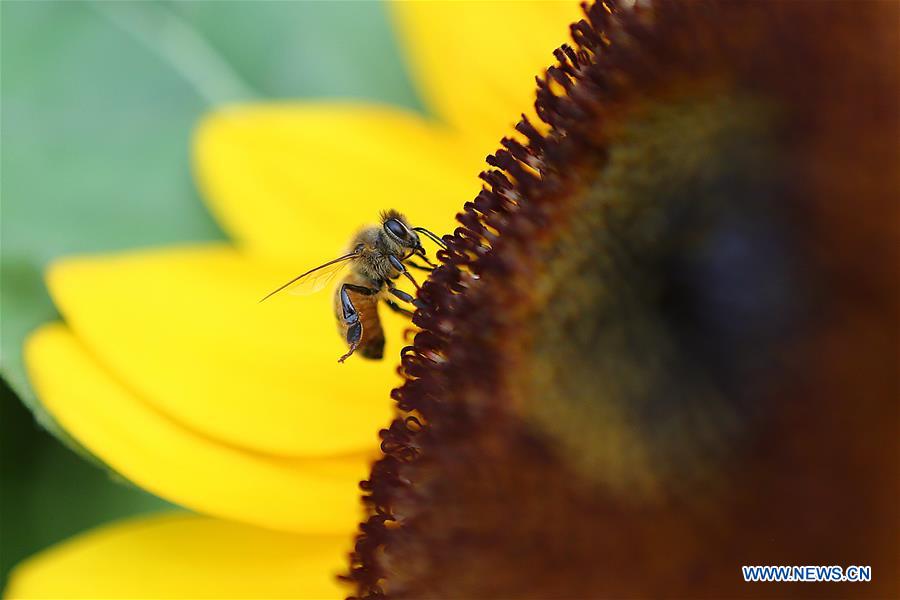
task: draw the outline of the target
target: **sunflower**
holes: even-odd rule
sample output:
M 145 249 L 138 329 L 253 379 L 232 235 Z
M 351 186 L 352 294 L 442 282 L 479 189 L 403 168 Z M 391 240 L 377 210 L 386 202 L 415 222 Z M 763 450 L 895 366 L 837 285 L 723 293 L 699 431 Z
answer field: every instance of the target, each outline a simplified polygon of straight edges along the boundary
M 25 352 L 30 379 L 44 407 L 70 436 L 128 481 L 197 513 L 147 517 L 98 529 L 35 556 L 15 569 L 7 594 L 11 597 L 321 597 L 342 595 L 334 575 L 342 571 L 354 529 L 363 516 L 357 487 L 378 454 L 377 432 L 393 414 L 389 392 L 399 383 L 394 364 L 408 323 L 386 314 L 387 360 L 335 362 L 345 349 L 335 331 L 328 294 L 257 305 L 257 300 L 278 283 L 341 252 L 354 230 L 387 208 L 400 208 L 415 222 L 440 232 L 452 230 L 455 211 L 476 191 L 483 158 L 532 101 L 534 75 L 546 66 L 580 10 L 575 2 L 467 4 L 401 3 L 390 7 L 415 78 L 436 119 L 389 107 L 346 102 L 258 104 L 221 107 L 198 124 L 194 140 L 194 171 L 210 210 L 234 240 L 232 244 L 195 245 L 100 256 L 66 257 L 51 266 L 45 279 L 64 322 L 47 324 L 28 337 Z
M 50 327 L 34 337 L 29 353 L 37 387 L 68 431 L 128 477 L 153 490 L 122 457 L 153 444 L 159 464 L 174 472 L 164 495 L 192 506 L 175 492 L 204 484 L 214 500 L 195 508 L 225 519 L 174 516 L 93 534 L 93 543 L 59 548 L 56 563 L 91 575 L 91 547 L 129 581 L 145 574 L 121 549 L 131 542 L 173 562 L 172 545 L 218 564 L 189 571 L 220 576 L 225 594 L 279 595 L 278 581 L 310 586 L 292 595 L 325 595 L 330 574 L 341 570 L 362 598 L 732 597 L 833 593 L 829 588 L 750 587 L 740 579 L 740 565 L 869 565 L 875 576 L 852 593 L 894 598 L 898 592 L 897 431 L 898 214 L 897 139 L 900 134 L 897 4 L 881 3 L 599 2 L 584 5 L 584 16 L 564 15 L 528 74 L 513 72 L 537 33 L 561 5 L 519 7 L 534 18 L 517 29 L 498 17 L 509 5 L 491 5 L 449 16 L 450 5 L 409 5 L 397 12 L 430 101 L 446 123 L 443 143 L 390 119 L 378 135 L 410 143 L 410 171 L 363 174 L 319 159 L 310 172 L 329 190 L 359 181 L 361 192 L 383 184 L 432 204 L 408 216 L 430 228 L 448 231 L 447 215 L 464 203 L 435 270 L 420 289 L 412 344 L 387 352 L 399 356 L 402 384 L 391 392 L 399 412 L 380 436 L 382 453 L 362 484 L 365 515 L 344 569 L 327 561 L 349 547 L 347 531 L 359 514 L 345 495 L 373 453 L 365 441 L 384 414 L 364 413 L 371 424 L 350 421 L 346 396 L 317 416 L 280 410 L 271 400 L 279 382 L 307 385 L 297 365 L 253 373 L 257 387 L 232 381 L 209 390 L 242 396 L 225 407 L 263 407 L 281 421 L 268 433 L 252 415 L 164 404 L 140 414 L 148 431 L 171 431 L 173 419 L 207 446 L 278 465 L 276 485 L 236 490 L 221 459 L 209 473 L 174 468 L 183 451 L 210 456 L 170 435 L 150 439 L 95 409 L 89 424 L 53 397 L 100 403 L 87 393 L 117 388 L 121 406 L 128 394 L 159 388 L 151 377 L 107 380 L 93 360 L 113 365 L 119 322 L 92 336 L 89 321 L 107 322 L 125 301 L 147 296 L 147 278 L 179 272 L 171 262 L 135 275 L 114 269 L 138 293 L 103 304 L 80 322 L 61 290 L 112 293 L 85 263 L 62 263 L 49 276 L 68 325 Z M 349 114 L 333 120 L 319 141 L 291 151 L 284 109 L 223 111 L 207 120 L 198 137 L 198 173 L 218 215 L 239 241 L 239 256 L 285 257 L 299 238 L 311 249 L 329 243 L 322 222 L 304 221 L 309 211 L 274 211 L 260 229 L 241 228 L 259 189 L 290 177 L 270 167 L 282 157 L 348 138 Z M 159 321 L 145 328 L 172 341 L 211 314 L 231 321 L 238 304 L 213 303 L 209 281 L 192 289 L 206 303 L 168 330 Z M 445 185 L 451 157 L 482 155 L 490 147 L 481 191 Z M 140 338 L 140 365 L 165 365 L 188 382 L 198 357 L 195 349 L 151 353 Z M 208 327 L 207 358 L 237 353 L 243 363 L 266 355 L 273 336 L 235 351 L 218 327 Z M 525 81 L 538 74 L 535 107 L 514 124 L 504 120 L 529 101 Z M 507 97 L 502 116 L 480 103 L 482 93 Z M 570 20 L 571 41 L 553 51 L 554 65 L 540 68 Z M 199 259 L 182 276 L 226 270 Z M 455 35 L 460 22 L 486 33 L 477 41 Z M 280 351 L 316 356 L 309 343 L 285 344 Z M 126 431 L 115 446 L 100 447 L 110 429 Z M 236 459 L 232 480 L 255 471 Z M 303 132 L 330 120 L 321 108 Z M 297 196 L 309 197 L 308 179 L 298 175 Z M 505 92 L 507 75 L 522 83 L 519 93 Z M 336 340 L 317 371 L 342 351 Z M 272 308 L 281 328 L 293 311 Z M 437 83 L 463 64 L 458 82 Z M 267 157 L 236 160 L 249 147 Z M 236 289 L 260 270 L 229 280 Z M 502 78 L 485 67 L 496 63 L 507 72 Z M 302 421 L 306 438 L 288 428 Z
M 831 596 L 840 588 L 832 584 L 747 584 L 740 575 L 740 565 L 870 565 L 872 582 L 841 585 L 841 594 L 885 598 L 900 594 L 898 361 L 900 160 L 898 3 L 708 2 L 591 2 L 537 85 L 536 109 L 545 131 L 525 117 L 490 156 L 485 190 L 465 206 L 441 264 L 422 287 L 415 323 L 422 328 L 401 358 L 404 385 L 393 393 L 402 412 L 382 435 L 384 454 L 363 486 L 369 511 L 352 555 L 351 574 L 360 598 L 705 598 Z

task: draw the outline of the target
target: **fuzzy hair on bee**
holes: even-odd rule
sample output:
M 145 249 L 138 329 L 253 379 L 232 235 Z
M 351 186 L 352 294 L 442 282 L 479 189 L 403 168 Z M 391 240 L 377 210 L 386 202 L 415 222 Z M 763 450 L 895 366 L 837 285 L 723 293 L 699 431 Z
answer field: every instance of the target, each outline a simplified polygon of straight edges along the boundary
M 419 285 L 408 268 L 431 271 L 436 265 L 429 260 L 421 242 L 420 233 L 441 247 L 445 247 L 443 240 L 425 228 L 412 226 L 405 216 L 396 210 L 390 209 L 380 213 L 380 225 L 364 228 L 354 236 L 346 253 L 296 277 L 267 295 L 264 300 L 281 291 L 302 295 L 321 290 L 339 273 L 344 273 L 335 289 L 333 306 L 339 333 L 347 342 L 349 350 L 337 360 L 341 363 L 358 350 L 361 356 L 371 359 L 383 358 L 385 339 L 378 312 L 378 304 L 383 303 L 394 311 L 411 317 L 418 304 L 414 296 L 396 286 L 396 281 L 402 276 L 408 279 L 418 291 Z

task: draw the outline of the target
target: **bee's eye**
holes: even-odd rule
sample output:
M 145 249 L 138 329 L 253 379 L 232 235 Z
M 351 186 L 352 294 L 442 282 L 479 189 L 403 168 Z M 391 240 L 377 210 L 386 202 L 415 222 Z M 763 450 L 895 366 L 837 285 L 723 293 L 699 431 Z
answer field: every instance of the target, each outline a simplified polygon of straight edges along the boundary
M 384 228 L 393 235 L 400 240 L 406 239 L 408 235 L 408 231 L 404 225 L 396 219 L 388 219 L 384 224 Z

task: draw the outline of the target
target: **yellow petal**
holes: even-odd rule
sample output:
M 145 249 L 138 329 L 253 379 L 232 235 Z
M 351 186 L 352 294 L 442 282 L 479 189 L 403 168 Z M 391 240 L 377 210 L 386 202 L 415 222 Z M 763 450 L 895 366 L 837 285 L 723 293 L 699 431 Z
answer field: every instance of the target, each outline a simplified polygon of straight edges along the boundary
M 18 599 L 193 598 L 265 598 L 320 599 L 345 597 L 349 591 L 335 577 L 346 570 L 346 554 L 352 545 L 349 536 L 319 536 L 287 534 L 193 515 L 169 514 L 131 520 L 103 527 L 75 537 L 26 560 L 13 571 L 4 596 L 9 599 Z
M 289 459 L 251 452 L 217 442 L 185 427 L 139 399 L 127 385 L 104 369 L 63 324 L 51 324 L 38 329 L 26 342 L 25 358 L 31 381 L 44 406 L 68 433 L 117 472 L 152 493 L 197 511 L 282 530 L 321 533 L 344 533 L 352 531 L 361 514 L 357 482 L 368 475 L 369 460 L 363 454 L 320 459 Z
M 228 107 L 210 115 L 199 126 L 195 140 L 195 169 L 198 182 L 211 210 L 226 230 L 250 251 L 272 256 L 306 258 L 314 248 L 324 256 L 340 254 L 358 228 L 377 219 L 379 211 L 393 207 L 405 213 L 414 223 L 446 234 L 463 203 L 475 196 L 480 188 L 477 178 L 484 157 L 467 150 L 447 134 L 415 115 L 386 107 L 329 103 L 325 105 L 268 105 Z
M 52 267 L 47 279 L 54 301 L 70 327 L 111 376 L 164 415 L 205 436 L 249 450 L 287 456 L 324 456 L 375 449 L 378 430 L 389 422 L 392 412 L 391 390 L 400 381 L 395 372 L 397 353 L 402 345 L 400 326 L 389 331 L 385 360 L 375 361 L 354 357 L 340 365 L 337 360 L 347 349 L 337 330 L 329 290 L 305 297 L 284 295 L 259 304 L 265 294 L 308 267 L 331 257 L 328 250 L 295 266 L 273 266 L 250 259 L 230 247 L 215 245 L 129 253 L 103 257 L 65 259 Z
M 428 105 L 455 127 L 474 139 L 482 154 L 493 151 L 502 136 L 510 134 L 521 113 L 531 111 L 535 92 L 535 77 L 555 62 L 552 52 L 563 43 L 570 42 L 568 26 L 583 16 L 577 0 L 508 2 L 491 1 L 471 2 L 394 2 L 391 6 L 400 38 L 404 43 L 412 73 Z

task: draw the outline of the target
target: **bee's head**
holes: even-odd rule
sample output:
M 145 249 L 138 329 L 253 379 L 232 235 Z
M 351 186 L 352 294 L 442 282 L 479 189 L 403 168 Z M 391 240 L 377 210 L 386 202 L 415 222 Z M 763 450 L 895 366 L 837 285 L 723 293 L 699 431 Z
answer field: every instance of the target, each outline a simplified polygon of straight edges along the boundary
M 404 216 L 398 212 L 393 210 L 389 210 L 381 214 L 382 222 L 382 227 L 388 239 L 405 250 L 411 250 L 416 253 L 424 253 L 418 234 L 412 228 Z

